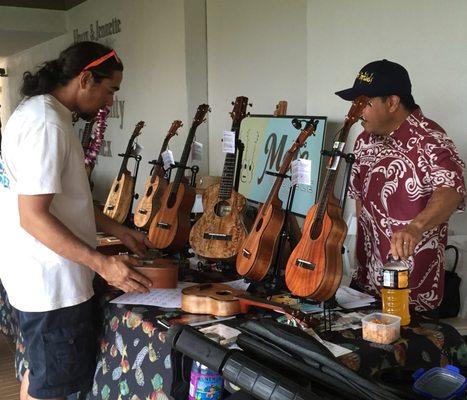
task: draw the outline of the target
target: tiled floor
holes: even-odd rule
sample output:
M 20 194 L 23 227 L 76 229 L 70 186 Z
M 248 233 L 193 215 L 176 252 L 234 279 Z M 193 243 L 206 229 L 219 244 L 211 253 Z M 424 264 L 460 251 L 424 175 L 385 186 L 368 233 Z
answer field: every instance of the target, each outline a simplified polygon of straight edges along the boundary
M 8 338 L 0 333 L 0 400 L 19 400 L 20 384 L 15 378 L 14 363 L 14 355 L 15 349 L 14 345 L 9 338 Z

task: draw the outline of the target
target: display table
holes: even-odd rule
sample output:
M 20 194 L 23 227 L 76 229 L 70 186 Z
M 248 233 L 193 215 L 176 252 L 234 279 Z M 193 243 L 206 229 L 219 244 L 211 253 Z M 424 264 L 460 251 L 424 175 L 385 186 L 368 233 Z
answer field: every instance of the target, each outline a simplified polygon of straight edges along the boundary
M 94 382 L 91 392 L 79 398 L 106 400 L 162 400 L 168 398 L 172 382 L 172 376 L 170 358 L 170 347 L 166 340 L 166 331 L 155 321 L 162 313 L 157 307 L 150 307 L 110 304 L 102 297 L 103 328 Z M 420 367 L 428 368 L 453 364 L 465 370 L 467 363 L 467 347 L 462 338 L 452 326 L 446 324 L 414 319 L 411 325 L 402 329 L 400 339 L 389 345 L 380 345 L 362 340 L 361 329 L 353 330 L 334 331 L 320 334 L 323 338 L 353 351 L 339 358 L 343 364 L 365 377 L 372 379 L 391 367 L 402 367 L 409 370 L 414 370 Z M 22 375 L 27 365 L 24 355 L 25 349 L 21 336 L 17 334 L 16 319 L 4 296 L 3 288 L 0 289 L 3 298 L 0 313 L 1 331 L 17 338 L 16 364 L 18 377 Z

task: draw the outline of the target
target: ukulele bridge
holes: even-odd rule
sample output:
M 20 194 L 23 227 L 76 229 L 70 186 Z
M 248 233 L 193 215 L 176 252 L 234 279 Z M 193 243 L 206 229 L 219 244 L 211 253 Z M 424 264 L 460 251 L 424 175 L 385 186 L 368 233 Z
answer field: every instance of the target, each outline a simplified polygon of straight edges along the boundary
M 295 264 L 300 267 L 307 269 L 314 270 L 315 268 L 315 264 L 301 259 L 297 259 Z
M 162 229 L 169 230 L 171 226 L 170 224 L 163 222 L 158 222 L 157 225 L 157 227 Z
M 115 207 L 115 205 L 109 205 L 107 208 L 108 211 L 110 211 L 114 209 Z
M 145 209 L 142 209 L 138 210 L 139 215 L 140 214 L 144 214 L 143 215 L 147 214 L 147 210 Z
M 246 249 L 243 249 L 242 253 L 245 258 L 249 259 L 251 255 L 251 252 Z
M 231 235 L 216 233 L 204 233 L 203 237 L 204 239 L 213 240 L 230 241 L 232 240 L 232 236 Z

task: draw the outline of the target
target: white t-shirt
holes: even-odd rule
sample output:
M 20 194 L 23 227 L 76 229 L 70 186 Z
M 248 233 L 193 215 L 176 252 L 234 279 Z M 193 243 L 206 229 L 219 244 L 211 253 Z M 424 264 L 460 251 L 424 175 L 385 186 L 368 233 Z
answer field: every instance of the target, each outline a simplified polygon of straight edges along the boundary
M 84 155 L 79 139 L 73 129 L 71 111 L 51 95 L 40 95 L 24 100 L 11 116 L 7 123 L 2 136 L 2 147 L 3 169 L 0 165 L 0 278 L 7 292 L 10 303 L 19 310 L 32 312 L 47 311 L 79 304 L 91 298 L 93 294 L 92 284 L 94 273 L 90 268 L 78 264 L 60 256 L 22 229 L 19 222 L 18 195 L 55 194 L 49 210 L 56 217 L 80 239 L 92 247 L 96 247 L 96 230 L 93 204 L 88 181 L 84 166 Z

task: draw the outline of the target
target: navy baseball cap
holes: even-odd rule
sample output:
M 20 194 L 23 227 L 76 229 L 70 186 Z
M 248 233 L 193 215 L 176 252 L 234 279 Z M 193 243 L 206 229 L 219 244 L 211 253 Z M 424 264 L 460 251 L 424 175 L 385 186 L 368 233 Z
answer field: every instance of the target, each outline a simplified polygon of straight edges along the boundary
M 345 100 L 352 101 L 359 96 L 363 95 L 369 97 L 388 96 L 392 95 L 405 96 L 411 95 L 411 82 L 407 70 L 399 64 L 384 59 L 372 62 L 363 67 L 358 74 L 355 80 L 353 87 L 334 93 Z

